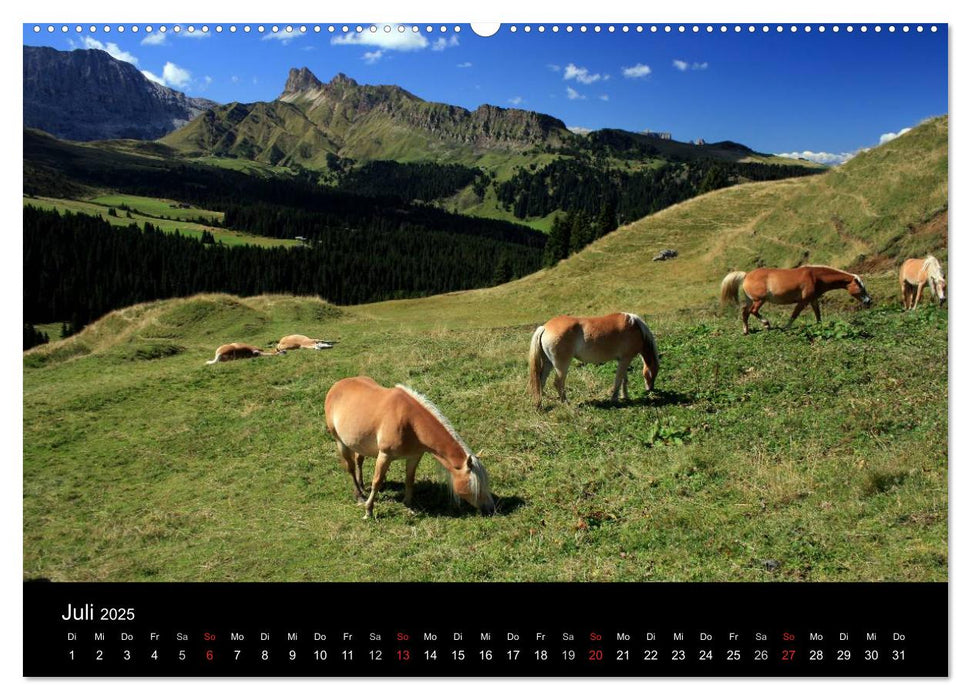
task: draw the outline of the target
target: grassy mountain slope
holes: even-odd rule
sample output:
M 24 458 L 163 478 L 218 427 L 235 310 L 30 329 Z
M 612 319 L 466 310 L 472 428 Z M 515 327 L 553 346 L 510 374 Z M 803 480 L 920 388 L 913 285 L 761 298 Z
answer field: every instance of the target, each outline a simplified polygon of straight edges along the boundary
M 217 106 L 185 127 L 159 140 L 190 157 L 202 154 L 248 159 L 275 164 L 296 164 L 313 169 L 324 169 L 327 153 L 357 160 L 433 161 L 488 166 L 488 155 L 498 156 L 500 162 L 528 153 L 530 164 L 545 153 L 566 146 L 588 149 L 593 144 L 608 144 L 619 152 L 650 148 L 662 159 L 693 160 L 701 158 L 729 161 L 799 164 L 815 168 L 815 164 L 756 153 L 743 145 L 727 142 L 699 145 L 658 139 L 616 129 L 605 129 L 582 136 L 569 132 L 561 120 L 541 113 L 483 105 L 472 111 L 453 105 L 426 101 L 395 85 L 362 85 L 340 73 L 328 83 L 322 83 L 307 69 L 292 69 L 282 94 L 276 101 Z
M 562 122 L 546 115 L 520 110 L 484 106 L 472 112 L 455 106 L 425 101 L 398 87 L 362 85 L 340 73 L 329 83 L 322 83 L 306 69 L 293 69 L 279 100 L 244 105 L 238 103 L 214 108 L 188 126 L 160 140 L 188 155 L 204 154 L 235 157 L 279 164 L 294 164 L 317 169 L 325 168 L 324 158 L 328 152 L 355 159 L 430 160 L 453 162 L 466 160 L 486 151 L 512 152 L 539 145 L 559 145 L 572 137 Z
M 494 289 L 342 309 L 312 299 L 210 295 L 146 304 L 110 314 L 75 337 L 24 354 L 24 574 L 74 580 L 947 580 L 947 311 L 927 304 L 916 313 L 900 313 L 890 263 L 914 252 L 945 251 L 947 120 L 938 118 L 820 178 L 740 186 L 699 197 L 619 230 L 554 268 Z M 411 385 L 435 401 L 489 468 L 500 512 L 488 519 L 452 507 L 430 458 L 419 467 L 415 514 L 401 506 L 403 467 L 395 463 L 377 506 L 378 522 L 365 524 L 323 425 L 323 399 L 333 380 L 357 373 Z M 663 357 L 656 393 L 647 397 L 632 373 L 632 403 L 606 405 L 614 367 L 574 366 L 567 383 L 571 403 L 534 411 L 525 393 L 525 354 L 533 327 L 556 313 L 591 313 L 621 309 L 641 313 L 654 331 Z M 826 298 L 820 326 L 803 316 L 793 329 L 741 335 L 736 314 L 716 308 L 717 283 L 729 268 L 798 263 L 808 245 L 812 262 L 864 266 L 875 307 L 864 311 L 837 292 Z M 341 340 L 335 349 L 207 366 L 216 345 L 232 340 L 266 343 L 292 331 Z M 650 263 L 658 247 L 679 248 L 674 261 Z
M 727 271 L 765 266 L 787 267 L 803 263 L 827 264 L 867 272 L 885 272 L 904 259 L 934 252 L 943 263 L 947 261 L 947 117 L 931 119 L 894 141 L 853 158 L 845 164 L 817 177 L 747 184 L 703 195 L 621 228 L 559 264 L 511 284 L 427 299 L 419 304 L 391 303 L 368 307 L 372 313 L 419 322 L 435 319 L 467 318 L 483 324 L 542 320 L 549 309 L 569 310 L 578 314 L 596 314 L 619 308 L 645 309 L 650 315 L 715 310 L 718 284 Z M 662 263 L 651 263 L 651 258 L 663 248 L 678 249 L 678 258 Z

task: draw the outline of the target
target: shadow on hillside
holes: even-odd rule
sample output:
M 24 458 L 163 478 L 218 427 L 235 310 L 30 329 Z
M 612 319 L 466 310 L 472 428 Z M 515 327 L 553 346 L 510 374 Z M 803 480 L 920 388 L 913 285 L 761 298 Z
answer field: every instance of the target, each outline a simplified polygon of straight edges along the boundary
M 608 399 L 583 402 L 579 405 L 602 409 L 618 409 L 638 407 L 656 407 L 674 405 L 690 405 L 696 401 L 695 395 L 683 392 L 664 390 L 655 390 L 648 395 L 644 395 L 628 400 L 621 400 L 614 402 Z
M 447 488 L 441 481 L 416 479 L 414 497 L 411 508 L 415 513 L 430 516 L 459 518 L 478 517 L 479 513 L 471 506 L 462 500 L 457 504 L 452 500 Z M 525 500 L 517 496 L 502 496 L 492 493 L 497 508 L 494 516 L 506 516 L 518 510 L 526 504 Z M 404 482 L 386 481 L 378 498 L 385 493 L 394 493 L 394 499 L 401 502 L 404 495 Z

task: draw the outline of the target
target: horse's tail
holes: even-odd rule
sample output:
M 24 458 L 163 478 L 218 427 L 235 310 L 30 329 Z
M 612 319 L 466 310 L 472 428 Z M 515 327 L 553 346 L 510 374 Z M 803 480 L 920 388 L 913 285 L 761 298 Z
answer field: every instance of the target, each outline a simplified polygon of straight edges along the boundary
M 529 356 L 529 388 L 538 406 L 542 399 L 542 375 L 547 359 L 543 350 L 541 340 L 545 330 L 545 326 L 538 326 L 533 334 L 530 345 Z
M 209 365 L 215 364 L 219 362 L 221 356 L 219 352 L 217 350 L 217 352 L 212 360 L 206 361 L 206 364 Z
M 738 303 L 738 291 L 747 273 L 743 271 L 734 271 L 727 274 L 721 284 L 721 304 Z
M 644 342 L 642 352 L 642 356 L 649 371 L 651 376 L 650 383 L 652 387 L 658 373 L 659 367 L 659 353 L 655 337 L 643 319 L 635 314 L 628 313 L 627 315 L 639 329 Z

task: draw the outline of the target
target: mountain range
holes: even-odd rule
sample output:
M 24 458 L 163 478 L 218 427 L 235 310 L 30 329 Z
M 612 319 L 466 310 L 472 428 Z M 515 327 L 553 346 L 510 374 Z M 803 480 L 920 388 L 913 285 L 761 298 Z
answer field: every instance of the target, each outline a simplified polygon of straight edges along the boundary
M 364 160 L 420 160 L 455 161 L 488 151 L 513 152 L 540 145 L 560 146 L 574 139 L 563 121 L 537 112 L 483 105 L 472 111 L 453 105 L 426 101 L 395 85 L 362 85 L 340 72 L 329 83 L 323 83 L 307 67 L 291 69 L 282 93 L 275 101 L 244 104 L 236 102 L 211 109 L 199 119 L 161 140 L 187 156 L 206 155 L 243 158 L 278 165 L 300 165 L 313 168 L 326 166 L 327 155 Z
M 78 141 L 127 138 L 149 140 L 158 138 L 188 123 L 202 112 L 217 106 L 215 102 L 201 98 L 191 97 L 147 79 L 134 65 L 114 58 L 104 51 L 96 49 L 65 52 L 46 47 L 23 46 L 24 126 L 40 129 L 60 138 Z

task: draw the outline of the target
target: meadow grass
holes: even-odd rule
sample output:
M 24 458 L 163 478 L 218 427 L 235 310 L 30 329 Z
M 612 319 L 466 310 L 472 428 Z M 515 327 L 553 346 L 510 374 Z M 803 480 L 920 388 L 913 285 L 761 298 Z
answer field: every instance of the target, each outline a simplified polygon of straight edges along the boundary
M 913 250 L 933 251 L 946 260 L 938 219 L 946 220 L 946 120 L 935 120 L 818 178 L 747 184 L 704 195 L 622 228 L 554 267 L 501 287 L 340 309 L 310 298 L 209 295 L 149 303 L 113 312 L 73 337 L 24 354 L 24 576 L 59 580 L 346 581 L 642 581 L 943 581 L 947 579 L 947 310 L 925 302 L 917 312 L 901 312 L 893 264 Z M 427 456 L 419 467 L 414 514 L 402 505 L 404 466 L 396 462 L 376 503 L 377 522 L 365 522 L 323 423 L 324 396 L 335 380 L 359 374 L 411 386 L 434 401 L 488 468 L 499 514 L 487 519 L 450 502 L 439 467 Z M 534 327 L 560 313 L 590 315 L 621 310 L 640 314 L 655 333 L 661 355 L 656 391 L 646 396 L 636 361 L 631 370 L 632 402 L 608 404 L 615 367 L 574 365 L 569 374 L 567 405 L 548 399 L 538 412 L 526 393 L 526 352 Z M 717 305 L 718 283 L 728 270 L 805 262 L 859 266 L 875 304 L 866 310 L 839 290 L 823 297 L 821 325 L 807 312 L 788 330 L 741 332 L 737 309 Z M 267 346 L 289 332 L 340 340 L 335 349 L 206 366 L 218 344 L 236 340 Z M 653 264 L 649 259 L 663 246 L 680 250 L 677 259 Z M 768 307 L 763 314 L 777 325 L 788 317 L 789 307 Z M 879 178 L 911 182 L 888 195 Z
M 904 315 L 891 302 L 863 312 L 825 304 L 821 327 L 803 318 L 792 329 L 740 335 L 737 320 L 726 313 L 656 318 L 652 323 L 663 355 L 656 393 L 647 397 L 633 368 L 631 403 L 607 403 L 614 367 L 574 366 L 569 375 L 567 405 L 550 400 L 537 412 L 525 393 L 525 353 L 532 326 L 470 327 L 381 323 L 310 300 L 208 296 L 135 307 L 55 346 L 25 355 L 24 575 L 75 580 L 945 580 L 947 573 L 946 312 L 932 306 Z M 402 505 L 403 464 L 394 465 L 376 505 L 377 522 L 365 522 L 323 423 L 323 398 L 334 380 L 364 373 L 384 384 L 405 383 L 433 399 L 487 465 L 500 514 L 486 519 L 450 502 L 439 467 L 428 456 L 419 468 L 414 515 Z M 341 340 L 334 350 L 206 366 L 217 344 L 234 338 L 264 344 L 294 330 Z
M 168 199 L 122 194 L 111 194 L 91 198 L 91 202 L 117 208 L 127 207 L 135 213 L 140 213 L 151 218 L 171 219 L 181 221 L 192 221 L 201 217 L 221 222 L 224 217 L 223 213 L 199 208 L 192 206 L 185 208 L 178 207 L 178 202 Z
M 167 233 L 178 232 L 188 237 L 201 238 L 204 232 L 210 232 L 216 241 L 228 246 L 245 245 L 255 245 L 263 247 L 288 247 L 299 245 L 298 241 L 287 239 L 275 239 L 176 218 L 181 216 L 192 218 L 200 215 L 210 218 L 214 215 L 221 219 L 222 213 L 199 209 L 178 210 L 169 208 L 170 200 L 116 194 L 100 196 L 92 200 L 77 200 L 46 197 L 23 196 L 23 204 L 42 209 L 99 216 L 111 225 L 126 227 L 134 223 L 141 227 L 147 222 Z M 135 211 L 127 212 L 117 207 L 123 203 L 128 205 Z M 114 209 L 116 214 L 109 214 L 109 209 Z M 169 218 L 159 218 L 159 214 Z

